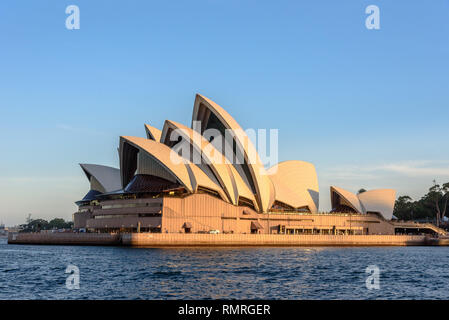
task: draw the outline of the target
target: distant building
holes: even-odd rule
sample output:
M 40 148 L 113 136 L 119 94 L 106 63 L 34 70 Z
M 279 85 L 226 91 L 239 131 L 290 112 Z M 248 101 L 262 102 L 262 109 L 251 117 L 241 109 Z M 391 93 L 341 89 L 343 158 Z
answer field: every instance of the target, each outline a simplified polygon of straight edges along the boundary
M 192 232 L 320 234 L 395 234 L 395 225 L 391 221 L 395 199 L 395 191 L 390 189 L 370 190 L 357 195 L 338 187 L 331 187 L 332 211 L 328 213 L 319 213 L 319 189 L 317 175 L 313 164 L 295 160 L 281 162 L 266 171 L 254 146 L 240 126 L 223 108 L 204 96 L 197 94 L 194 105 L 191 128 L 167 119 L 162 130 L 145 124 L 146 138 L 121 136 L 119 144 L 120 169 L 100 165 L 86 164 L 80 165 L 90 183 L 90 189 L 83 199 L 76 202 L 79 207 L 73 218 L 75 229 L 99 232 L 165 232 L 169 233 Z M 218 133 L 222 139 L 217 139 L 218 135 L 210 136 L 210 132 Z

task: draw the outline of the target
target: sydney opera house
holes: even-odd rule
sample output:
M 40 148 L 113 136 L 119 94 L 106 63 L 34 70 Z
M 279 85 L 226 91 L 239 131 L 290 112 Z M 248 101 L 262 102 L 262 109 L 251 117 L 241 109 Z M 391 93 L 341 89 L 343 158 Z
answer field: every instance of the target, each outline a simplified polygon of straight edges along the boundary
M 90 183 L 90 189 L 82 200 L 76 202 L 80 210 L 74 214 L 74 228 L 95 232 L 143 232 L 166 233 L 311 234 L 395 234 L 395 224 L 391 221 L 395 199 L 395 191 L 390 189 L 379 189 L 356 194 L 335 186 L 330 188 L 332 211 L 324 213 L 319 211 L 319 189 L 317 176 L 314 165 L 307 162 L 295 160 L 281 162 L 268 169 L 264 167 L 254 145 L 240 126 L 222 107 L 202 95 L 195 96 L 191 128 L 167 119 L 161 130 L 145 124 L 146 137 L 120 136 L 119 147 L 120 169 L 100 165 L 86 164 L 80 165 Z

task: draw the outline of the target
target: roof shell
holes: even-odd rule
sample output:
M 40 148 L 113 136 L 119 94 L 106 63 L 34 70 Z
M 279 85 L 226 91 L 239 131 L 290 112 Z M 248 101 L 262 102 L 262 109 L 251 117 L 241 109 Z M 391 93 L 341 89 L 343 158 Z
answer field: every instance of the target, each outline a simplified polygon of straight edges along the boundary
M 147 138 L 155 141 L 160 142 L 161 135 L 162 131 L 158 129 L 149 125 L 150 124 L 145 124 L 145 129 L 147 136 Z
M 318 212 L 319 202 L 319 192 L 318 179 L 314 165 L 308 162 L 292 160 L 293 161 L 284 161 L 274 166 L 267 170 L 275 189 L 275 199 L 291 206 L 295 208 L 299 208 L 307 206 L 312 213 Z
M 391 220 L 393 216 L 394 207 L 396 195 L 396 191 L 392 189 L 376 189 L 367 191 L 357 194 L 357 195 L 349 191 L 331 185 L 331 198 L 333 202 L 335 197 L 332 197 L 332 193 L 338 193 L 345 201 L 348 204 L 358 213 L 379 213 L 387 220 Z M 332 203 L 332 206 L 335 207 L 336 203 Z
M 347 203 L 350 206 L 358 213 L 363 214 L 361 213 L 365 213 L 359 199 L 356 194 L 342 188 L 331 186 L 330 188 L 332 201 L 333 201 L 332 193 L 334 193 L 334 192 L 342 197 Z M 337 205 L 333 203 L 332 204 L 332 206 L 334 207 Z
M 119 169 L 107 166 L 94 164 L 80 164 L 80 165 L 90 183 L 92 180 L 92 176 L 99 183 L 104 190 L 98 190 L 96 191 L 107 192 L 115 191 L 121 189 L 120 173 Z
M 392 189 L 374 189 L 376 190 L 371 190 L 358 194 L 358 197 L 364 208 L 366 213 L 371 212 L 375 212 L 379 213 L 387 220 L 391 220 L 393 216 L 394 207 L 396 196 L 396 191 Z
M 190 145 L 194 147 L 196 151 L 200 153 L 203 160 L 208 165 L 215 175 L 231 203 L 237 204 L 237 199 L 233 191 L 233 183 L 231 175 L 227 168 L 229 164 L 226 161 L 224 155 L 220 152 L 208 141 L 199 133 L 177 122 L 166 120 L 163 129 L 161 139 L 162 142 L 166 142 L 168 138 L 169 130 L 170 129 L 176 130 L 176 133 L 182 136 Z
M 248 166 L 256 191 L 256 196 L 261 211 L 266 212 L 268 211 L 272 204 L 273 196 L 271 193 L 273 189 L 269 178 L 257 152 L 254 146 L 249 138 L 234 118 L 220 106 L 211 100 L 197 93 L 192 118 L 192 128 L 194 121 L 200 120 L 199 117 L 200 105 L 203 105 L 214 114 L 227 130 L 232 130 L 235 135 L 235 140 L 242 151 L 247 162 Z
M 223 200 L 227 201 L 227 196 L 224 192 L 220 185 L 219 185 L 213 181 L 195 164 L 191 163 L 187 163 L 186 165 L 188 169 L 191 173 L 191 183 L 193 188 L 195 192 L 198 190 L 198 187 L 203 187 L 216 191 L 220 196 Z
M 193 192 L 188 171 L 184 163 L 184 159 L 171 150 L 169 147 L 163 144 L 149 139 L 138 137 L 123 136 L 120 137 L 121 143 L 119 144 L 127 143 L 146 153 L 170 173 L 181 184 L 190 192 Z M 120 149 L 123 150 L 122 146 Z
M 230 164 L 228 166 L 232 180 L 235 195 L 238 204 L 238 201 L 239 197 L 244 197 L 252 201 L 256 210 L 259 211 L 258 203 L 257 202 L 254 195 L 249 188 L 234 166 Z

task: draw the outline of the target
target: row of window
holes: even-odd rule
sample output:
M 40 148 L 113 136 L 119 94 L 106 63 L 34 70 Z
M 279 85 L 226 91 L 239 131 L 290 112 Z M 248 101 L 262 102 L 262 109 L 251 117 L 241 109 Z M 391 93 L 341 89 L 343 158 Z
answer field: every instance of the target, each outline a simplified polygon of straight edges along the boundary
M 155 203 L 135 203 L 121 204 L 103 205 L 102 204 L 102 209 L 113 209 L 126 208 L 145 207 L 161 207 L 162 205 L 162 203 L 157 202 Z
M 97 215 L 93 218 L 98 219 L 103 219 L 112 218 L 116 219 L 123 218 L 138 218 L 151 217 L 160 216 L 160 214 L 146 213 L 142 213 L 140 214 L 128 214 L 120 215 L 116 214 L 112 215 Z

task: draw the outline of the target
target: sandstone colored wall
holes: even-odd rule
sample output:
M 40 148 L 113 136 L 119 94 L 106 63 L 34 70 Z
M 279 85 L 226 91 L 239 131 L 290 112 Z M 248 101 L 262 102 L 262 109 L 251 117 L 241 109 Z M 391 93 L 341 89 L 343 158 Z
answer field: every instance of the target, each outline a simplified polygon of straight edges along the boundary
M 425 245 L 426 236 L 379 235 L 286 235 L 242 234 L 169 234 L 133 233 L 133 234 L 122 234 L 122 244 L 133 246 L 163 247 L 170 246 L 402 246 Z
M 91 233 L 20 233 L 10 233 L 8 236 L 8 243 L 13 244 L 40 244 L 45 245 L 49 244 L 54 245 L 116 245 L 120 244 L 120 235 L 116 234 L 109 234 L 103 233 L 101 234 Z
M 364 234 L 394 234 L 394 225 L 373 214 L 305 214 L 292 214 L 280 213 L 260 214 L 246 207 L 235 206 L 207 194 L 194 194 L 184 198 L 167 197 L 163 199 L 162 228 L 162 233 L 184 233 L 183 225 L 187 222 L 192 225 L 191 232 L 207 232 L 211 230 L 218 230 L 222 233 L 247 234 L 251 233 L 251 222 L 258 222 L 264 228 L 258 231 L 263 234 L 273 234 L 278 233 L 279 225 L 283 225 L 287 227 L 298 227 L 324 229 L 340 228 L 349 229 L 361 228 Z
M 428 239 L 424 236 L 382 235 L 287 235 L 249 234 L 181 234 L 147 233 L 110 234 L 80 233 L 52 233 L 48 234 L 36 233 L 21 233 L 17 234 L 9 234 L 8 243 L 13 244 L 70 245 L 119 245 L 136 246 L 157 247 L 190 246 L 196 247 L 203 246 L 215 247 L 238 246 L 410 246 L 425 245 L 429 244 Z M 443 244 L 431 243 L 434 245 L 445 245 Z

